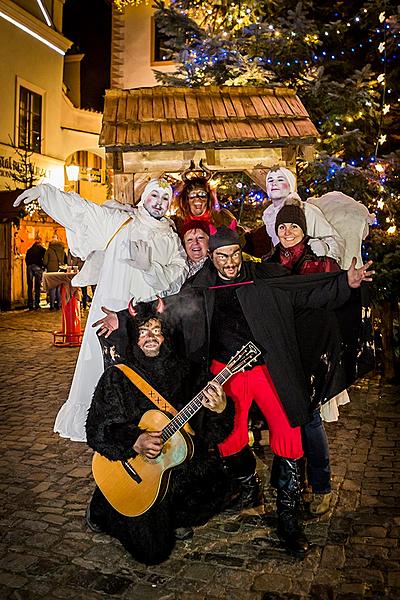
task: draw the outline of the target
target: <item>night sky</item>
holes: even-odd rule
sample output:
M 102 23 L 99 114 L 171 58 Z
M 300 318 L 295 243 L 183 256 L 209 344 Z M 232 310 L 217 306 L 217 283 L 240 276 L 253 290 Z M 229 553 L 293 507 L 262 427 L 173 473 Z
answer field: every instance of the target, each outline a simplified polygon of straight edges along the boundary
M 81 108 L 91 108 L 103 112 L 104 94 L 110 83 L 111 24 L 111 0 L 66 0 L 64 7 L 64 35 L 74 43 L 73 50 L 83 52 L 85 56 L 81 63 Z

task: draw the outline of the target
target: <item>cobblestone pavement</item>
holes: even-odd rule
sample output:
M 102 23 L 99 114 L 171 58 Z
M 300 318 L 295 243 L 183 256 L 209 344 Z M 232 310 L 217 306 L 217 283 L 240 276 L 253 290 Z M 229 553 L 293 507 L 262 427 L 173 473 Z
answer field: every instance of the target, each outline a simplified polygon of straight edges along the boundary
M 0 416 L 0 487 L 1 493 L 0 598 L 97 600 L 102 598 L 163 599 L 299 600 L 306 597 L 318 600 L 373 598 L 400 598 L 399 534 L 400 522 L 399 442 L 400 428 L 398 388 L 382 385 L 378 378 L 365 379 L 351 390 L 352 403 L 342 408 L 340 423 L 327 425 L 332 457 L 334 496 L 333 510 L 318 521 L 308 522 L 306 531 L 313 543 L 312 551 L 302 562 L 290 557 L 281 549 L 274 531 L 274 515 L 271 493 L 266 483 L 267 505 L 266 514 L 223 514 L 197 530 L 192 541 L 178 542 L 172 557 L 162 565 L 147 568 L 133 561 L 117 542 L 106 536 L 91 533 L 84 527 L 83 514 L 93 488 L 90 465 L 92 452 L 83 444 L 60 439 L 52 430 L 56 413 L 67 395 L 77 354 L 77 348 L 53 348 L 51 332 L 59 326 L 60 314 L 46 310 L 0 313 L 2 360 Z M 266 481 L 272 454 L 267 449 L 260 453 L 258 467 Z

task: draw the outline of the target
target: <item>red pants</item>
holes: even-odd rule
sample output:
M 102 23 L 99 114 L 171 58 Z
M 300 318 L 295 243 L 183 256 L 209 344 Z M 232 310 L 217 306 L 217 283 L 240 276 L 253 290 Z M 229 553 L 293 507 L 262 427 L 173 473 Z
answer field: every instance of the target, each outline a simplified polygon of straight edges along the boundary
M 238 373 L 232 376 L 223 386 L 226 393 L 233 400 L 235 407 L 234 427 L 232 433 L 218 446 L 222 456 L 229 456 L 242 450 L 248 443 L 248 415 L 253 399 L 267 420 L 270 436 L 270 447 L 275 454 L 282 457 L 293 459 L 297 459 L 303 456 L 303 452 L 300 427 L 291 427 L 267 368 L 261 365 L 255 367 L 248 371 Z M 213 360 L 210 369 L 215 376 L 226 366 L 222 363 Z

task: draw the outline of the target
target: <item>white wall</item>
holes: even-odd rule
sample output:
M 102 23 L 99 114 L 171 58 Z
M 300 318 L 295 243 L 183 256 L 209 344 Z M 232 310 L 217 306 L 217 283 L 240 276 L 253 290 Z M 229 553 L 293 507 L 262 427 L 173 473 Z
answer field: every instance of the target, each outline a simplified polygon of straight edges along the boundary
M 142 4 L 138 6 L 131 6 L 125 9 L 124 18 L 124 36 L 123 73 L 123 88 L 127 89 L 159 85 L 158 84 L 153 73 L 153 68 L 166 72 L 173 70 L 173 66 L 160 64 L 152 65 L 151 30 L 152 25 L 151 20 L 154 10 L 150 5 Z

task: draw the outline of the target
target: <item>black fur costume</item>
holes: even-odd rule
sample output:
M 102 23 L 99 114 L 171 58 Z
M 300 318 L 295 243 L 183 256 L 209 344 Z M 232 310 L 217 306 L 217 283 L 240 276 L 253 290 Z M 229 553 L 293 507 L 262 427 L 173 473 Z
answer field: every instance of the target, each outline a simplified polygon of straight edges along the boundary
M 91 520 L 105 532 L 119 540 L 135 559 L 146 564 L 157 564 L 167 559 L 175 544 L 174 528 L 203 524 L 223 507 L 225 499 L 229 493 L 230 484 L 218 454 L 210 451 L 229 434 L 233 426 L 233 405 L 228 398 L 227 408 L 220 415 L 203 407 L 189 422 L 196 434 L 194 438 L 194 456 L 190 461 L 173 470 L 168 491 L 163 500 L 157 503 L 141 516 L 132 518 L 124 516 L 113 509 L 97 487 L 92 498 L 90 506 Z M 136 426 L 144 412 L 156 407 L 118 368 L 110 367 L 103 374 L 96 388 L 88 415 L 86 426 L 88 444 L 95 450 L 111 460 L 127 459 L 136 455 L 133 446 L 142 431 Z M 146 357 L 137 345 L 138 335 L 138 326 L 152 318 L 164 319 L 152 307 L 142 306 L 138 318 L 130 319 L 129 338 L 132 342 L 128 351 L 126 363 L 134 369 L 178 410 L 185 406 L 212 376 L 194 385 L 188 375 L 188 365 L 175 356 L 168 344 L 168 335 L 164 321 L 162 327 L 165 340 L 157 357 Z

